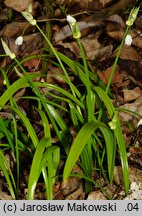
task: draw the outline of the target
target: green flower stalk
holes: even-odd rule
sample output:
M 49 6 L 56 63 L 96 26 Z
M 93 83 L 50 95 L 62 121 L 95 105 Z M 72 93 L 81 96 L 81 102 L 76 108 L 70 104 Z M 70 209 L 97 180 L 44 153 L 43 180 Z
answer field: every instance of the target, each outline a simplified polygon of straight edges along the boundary
M 81 37 L 81 32 L 80 32 L 78 24 L 75 18 L 70 15 L 67 15 L 66 21 L 67 20 L 70 26 L 72 33 L 73 37 L 77 40 L 78 45 L 80 49 L 80 51 L 84 65 L 85 73 L 86 73 L 86 77 L 88 81 L 89 84 L 89 74 L 86 58 L 86 56 L 83 45 L 82 44 L 80 39 Z M 90 86 L 89 87 L 90 89 Z
M 112 68 L 109 78 L 106 88 L 106 90 L 105 90 L 107 94 L 108 94 L 112 80 L 115 70 L 117 64 L 119 59 L 119 57 L 123 48 L 124 44 L 128 44 L 126 45 L 130 46 L 132 42 L 132 39 L 129 33 L 129 31 L 131 27 L 136 19 L 139 9 L 139 7 L 137 8 L 133 8 L 131 11 L 127 21 L 126 20 L 126 24 L 127 26 L 125 31 L 120 45 L 118 51 L 113 65 Z M 102 111 L 101 109 L 99 115 L 98 120 L 100 120 L 102 116 Z
M 75 38 L 77 42 L 80 49 L 80 53 L 83 61 L 84 66 L 84 70 L 86 77 L 87 84 L 86 85 L 87 92 L 86 96 L 86 100 L 87 116 L 87 121 L 91 122 L 92 120 L 92 116 L 94 116 L 94 110 L 95 98 L 91 88 L 92 88 L 91 82 L 90 82 L 88 66 L 86 58 L 86 54 L 83 46 L 81 42 L 81 32 L 80 32 L 78 24 L 75 18 L 70 15 L 67 15 L 67 18 L 66 18 L 70 26 L 72 32 L 73 38 Z
M 106 93 L 108 93 L 111 83 L 115 70 L 119 57 L 123 47 L 124 43 L 128 45 L 131 45 L 132 42 L 130 36 L 127 36 L 129 32 L 130 28 L 134 23 L 137 17 L 139 11 L 139 7 L 137 8 L 133 8 L 131 11 L 127 21 L 126 22 L 127 27 L 124 33 L 124 36 L 123 37 L 117 53 L 112 69 L 108 82 L 106 89 Z

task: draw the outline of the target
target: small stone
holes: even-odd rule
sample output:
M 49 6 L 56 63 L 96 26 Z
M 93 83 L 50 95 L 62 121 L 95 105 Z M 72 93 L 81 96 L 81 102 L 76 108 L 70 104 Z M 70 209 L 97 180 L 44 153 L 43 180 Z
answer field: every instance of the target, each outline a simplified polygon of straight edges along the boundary
M 95 190 L 97 191 L 90 192 L 87 198 L 87 200 L 107 200 L 107 199 L 104 195 L 100 190 Z

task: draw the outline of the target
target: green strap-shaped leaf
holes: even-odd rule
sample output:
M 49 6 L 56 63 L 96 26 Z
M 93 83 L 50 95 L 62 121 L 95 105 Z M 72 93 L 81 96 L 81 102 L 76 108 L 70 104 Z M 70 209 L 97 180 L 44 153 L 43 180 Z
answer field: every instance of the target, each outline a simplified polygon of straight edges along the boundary
M 106 127 L 103 123 L 99 123 L 89 122 L 84 125 L 79 132 L 72 145 L 66 162 L 63 174 L 63 180 L 66 181 L 69 176 L 71 171 L 73 167 L 77 161 L 81 153 L 89 138 L 90 138 L 92 134 L 97 128 L 102 127 Z
M 43 138 L 38 144 L 34 155 L 31 168 L 30 173 L 30 174 L 28 182 L 28 199 L 31 200 L 34 198 L 34 194 L 37 182 L 41 172 L 41 163 L 44 152 L 44 151 L 46 147 L 50 141 L 48 138 Z

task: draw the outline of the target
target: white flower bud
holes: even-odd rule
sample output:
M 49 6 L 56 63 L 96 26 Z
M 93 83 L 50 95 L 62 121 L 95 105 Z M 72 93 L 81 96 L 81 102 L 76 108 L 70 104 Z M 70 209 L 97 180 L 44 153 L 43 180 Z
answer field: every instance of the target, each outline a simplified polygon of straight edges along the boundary
M 32 13 L 32 3 L 30 3 L 30 5 L 28 7 L 28 12 L 31 13 Z
M 126 25 L 129 26 L 129 27 L 133 25 L 137 17 L 139 10 L 140 7 L 137 8 L 133 7 L 131 11 L 127 21 L 126 20 Z
M 125 44 L 129 46 L 131 46 L 132 42 L 132 38 L 131 35 L 128 34 L 125 39 Z
M 111 129 L 114 130 L 116 129 L 116 123 L 114 122 L 110 122 L 108 123 Z
M 116 129 L 118 120 L 118 115 L 116 111 L 114 115 L 114 116 L 112 120 L 113 121 L 111 121 L 108 123 L 111 129 L 114 130 Z
M 22 13 L 21 11 L 22 15 L 26 18 L 24 19 L 28 19 L 26 20 L 32 25 L 36 25 L 36 21 L 33 17 L 32 14 L 27 11 L 23 11 Z
M 16 38 L 15 43 L 16 45 L 21 46 L 23 43 L 23 38 L 24 37 L 20 36 Z
M 14 59 L 16 56 L 14 52 L 13 54 L 5 42 L 1 39 L 2 45 L 5 52 L 7 56 L 8 56 L 12 59 Z
M 6 80 L 4 78 L 3 83 L 3 85 L 6 85 Z

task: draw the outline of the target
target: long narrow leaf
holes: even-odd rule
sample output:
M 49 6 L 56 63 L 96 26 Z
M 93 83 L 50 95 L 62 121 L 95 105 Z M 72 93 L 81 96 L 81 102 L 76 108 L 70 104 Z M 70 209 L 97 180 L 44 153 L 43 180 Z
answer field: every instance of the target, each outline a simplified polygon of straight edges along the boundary
M 100 127 L 106 127 L 103 123 L 99 123 L 89 122 L 90 123 L 86 123 L 81 129 L 77 135 L 77 136 L 74 141 L 72 145 L 66 162 L 63 174 L 63 180 L 66 181 L 73 167 L 77 161 L 84 147 L 91 136 L 96 129 Z
M 24 125 L 25 125 L 30 137 L 32 141 L 34 146 L 36 147 L 39 141 L 38 142 L 38 138 L 34 129 L 31 124 L 29 120 L 24 114 L 23 112 L 16 108 L 12 108 L 12 109 L 21 119 L 24 123 Z
M 41 167 L 40 169 L 42 169 L 43 174 L 45 182 L 46 182 L 46 190 L 48 199 L 51 200 L 53 199 L 53 186 L 55 182 L 55 177 L 60 160 L 60 151 L 59 147 L 55 146 L 52 146 L 48 147 L 42 158 Z M 47 170 L 46 172 L 46 168 L 47 166 Z
M 29 86 L 29 84 L 26 77 L 21 77 L 23 78 L 20 78 L 11 85 L 3 94 L 0 98 L 0 108 L 1 110 L 3 106 L 9 101 L 13 94 L 14 95 L 19 89 L 24 88 Z M 40 75 L 35 74 L 31 74 L 29 75 L 32 80 L 34 78 Z
M 114 137 L 112 133 L 109 128 L 101 127 L 100 128 L 100 129 L 102 132 L 105 140 L 106 146 L 107 160 L 108 170 L 109 180 L 111 184 L 113 180 L 114 170 L 115 163 L 116 149 L 116 142 Z
M 43 126 L 44 130 L 44 136 L 50 138 L 51 141 L 51 133 L 49 123 L 46 115 L 44 111 L 43 110 L 39 110 L 38 108 L 39 115 L 40 114 Z M 48 147 L 47 145 L 46 147 Z M 51 146 L 51 143 L 50 144 Z
M 122 129 L 114 107 L 111 101 L 105 91 L 103 90 L 99 87 L 94 87 L 94 89 L 101 98 L 103 101 L 108 111 L 111 118 L 113 118 L 113 117 L 115 114 L 117 118 L 116 121 L 116 129 L 115 127 L 114 131 L 117 141 L 120 153 L 122 166 L 123 175 L 125 188 L 126 193 L 128 193 L 129 189 L 129 179 L 128 166 L 128 162 L 127 157 L 126 148 L 123 135 L 122 133 Z
M 16 197 L 16 193 L 15 195 L 16 189 L 16 184 L 11 170 L 6 158 L 5 157 L 2 151 L 0 149 L 0 167 L 5 177 L 6 181 L 8 185 L 9 190 L 12 197 L 14 200 Z
M 3 131 L 3 132 L 5 135 L 11 148 L 13 151 L 14 153 L 15 151 L 15 149 L 13 141 L 8 129 L 7 128 L 5 122 L 6 121 L 2 121 L 4 120 L 0 117 L 0 125 L 1 129 L 0 130 Z
M 37 183 L 39 177 L 41 172 L 40 167 L 40 166 L 42 159 L 45 148 L 48 144 L 47 144 L 50 140 L 47 138 L 43 138 L 38 144 L 34 155 L 31 168 L 30 173 L 29 179 L 28 182 L 28 195 L 27 199 L 32 200 L 34 197 L 35 190 Z

